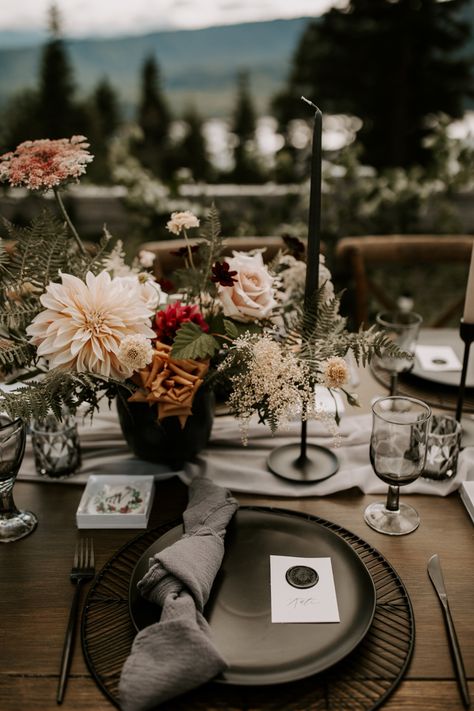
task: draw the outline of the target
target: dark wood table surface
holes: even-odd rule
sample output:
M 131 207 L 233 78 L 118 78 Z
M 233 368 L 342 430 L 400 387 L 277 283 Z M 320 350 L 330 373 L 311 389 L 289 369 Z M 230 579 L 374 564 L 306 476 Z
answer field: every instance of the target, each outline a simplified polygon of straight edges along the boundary
M 457 493 L 446 498 L 416 495 L 408 497 L 422 517 L 419 530 L 408 536 L 394 538 L 373 532 L 363 521 L 363 510 L 367 504 L 382 497 L 364 495 L 353 489 L 342 493 L 320 498 L 291 499 L 245 495 L 236 496 L 242 504 L 270 505 L 315 514 L 344 526 L 374 546 L 389 560 L 404 582 L 412 601 L 416 627 L 416 642 L 412 660 L 405 677 L 383 708 L 389 711 L 420 709 L 427 711 L 455 711 L 463 708 L 456 683 L 440 606 L 426 571 L 428 559 L 434 553 L 440 554 L 451 606 L 473 698 L 474 694 L 474 566 L 473 525 Z M 14 492 L 17 506 L 35 511 L 39 520 L 38 528 L 32 535 L 17 543 L 0 545 L 0 711 L 54 709 L 60 659 L 73 588 L 68 578 L 78 533 L 75 522 L 75 514 L 83 489 L 80 485 L 20 482 L 16 483 Z M 92 679 L 85 664 L 78 634 L 63 709 L 97 711 L 113 708 Z M 177 518 L 186 506 L 187 488 L 175 478 L 158 484 L 149 527 Z M 92 532 L 96 551 L 96 569 L 100 569 L 117 549 L 136 535 L 136 530 L 98 530 Z

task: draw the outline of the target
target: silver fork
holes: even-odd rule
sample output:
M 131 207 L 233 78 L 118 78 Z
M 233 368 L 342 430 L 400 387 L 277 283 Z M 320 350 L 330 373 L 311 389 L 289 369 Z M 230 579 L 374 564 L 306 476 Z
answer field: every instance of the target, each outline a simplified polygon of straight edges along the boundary
M 70 577 L 71 582 L 75 584 L 75 590 L 70 610 L 62 656 L 60 674 L 57 693 L 57 703 L 61 704 L 63 700 L 68 675 L 71 661 L 79 604 L 81 583 L 93 578 L 95 574 L 95 566 L 93 544 L 92 539 L 80 539 L 76 546 Z

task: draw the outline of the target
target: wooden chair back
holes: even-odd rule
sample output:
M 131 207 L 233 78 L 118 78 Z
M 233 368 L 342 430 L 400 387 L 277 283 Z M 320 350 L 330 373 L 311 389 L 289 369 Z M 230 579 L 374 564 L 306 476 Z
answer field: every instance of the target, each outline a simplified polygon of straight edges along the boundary
M 460 263 L 469 264 L 474 240 L 474 235 L 435 235 L 405 234 L 403 235 L 385 235 L 345 237 L 339 240 L 336 246 L 335 255 L 339 267 L 344 267 L 352 277 L 354 284 L 354 297 L 352 301 L 352 314 L 357 325 L 369 324 L 369 303 L 372 297 L 381 307 L 390 310 L 397 308 L 396 300 L 388 295 L 386 289 L 373 279 L 373 270 L 380 266 L 389 267 L 393 265 L 394 269 L 406 266 L 436 264 L 442 265 Z M 430 325 L 434 327 L 443 326 L 459 309 L 464 299 L 464 294 L 453 303 L 448 303 L 450 294 L 446 294 L 447 298 L 439 301 L 442 307 Z

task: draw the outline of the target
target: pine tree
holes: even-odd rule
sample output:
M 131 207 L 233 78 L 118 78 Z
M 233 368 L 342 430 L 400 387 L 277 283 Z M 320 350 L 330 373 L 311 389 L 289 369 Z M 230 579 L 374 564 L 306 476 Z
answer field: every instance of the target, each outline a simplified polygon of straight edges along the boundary
M 234 137 L 234 167 L 230 175 L 230 179 L 243 183 L 261 182 L 264 178 L 257 152 L 255 131 L 257 124 L 256 115 L 250 91 L 249 72 L 241 71 L 237 78 L 237 92 L 236 103 L 231 127 L 231 131 Z
M 38 94 L 33 90 L 27 89 L 19 92 L 12 96 L 2 112 L 0 120 L 0 153 L 15 149 L 20 143 L 26 140 L 33 140 L 43 137 L 41 129 L 37 122 L 38 108 Z
M 203 122 L 195 107 L 190 106 L 187 110 L 183 118 L 186 125 L 185 134 L 178 149 L 180 156 L 180 161 L 181 165 L 190 169 L 193 179 L 197 181 L 208 181 L 212 173 L 212 167 L 210 162 L 205 138 L 203 134 Z
M 428 156 L 423 147 L 423 140 L 426 133 L 426 117 L 431 113 L 442 112 L 457 118 L 463 114 L 463 100 L 473 90 L 470 61 L 459 52 L 469 36 L 469 26 L 459 15 L 468 0 L 453 0 L 446 2 L 431 0 L 352 0 L 345 9 L 332 9 L 320 19 L 309 23 L 296 50 L 287 89 L 275 98 L 274 109 L 282 122 L 308 114 L 300 100 L 300 95 L 306 95 L 328 113 L 350 113 L 358 116 L 364 121 L 359 137 L 364 147 L 363 160 L 377 167 L 404 166 L 426 162 Z
M 49 28 L 50 36 L 41 53 L 37 88 L 24 90 L 14 95 L 5 108 L 3 113 L 0 131 L 2 148 L 13 149 L 22 141 L 33 139 L 46 138 L 51 139 L 69 137 L 75 134 L 89 135 L 89 126 L 86 109 L 75 101 L 75 87 L 72 68 L 61 35 L 60 16 L 56 6 L 52 5 L 49 10 Z
M 121 123 L 121 118 L 118 98 L 114 89 L 107 78 L 103 78 L 95 88 L 88 105 L 89 119 L 90 126 L 88 136 L 95 159 L 88 169 L 88 176 L 92 181 L 102 183 L 110 182 L 110 172 L 108 164 L 108 149 L 110 140 Z
M 161 88 L 160 73 L 155 57 L 151 55 L 144 61 L 141 78 L 141 93 L 138 112 L 138 121 L 143 133 L 143 138 L 137 149 L 138 155 L 144 165 L 160 177 L 165 177 L 167 157 L 169 146 L 169 131 L 171 119 L 169 110 Z
M 75 86 L 72 68 L 61 35 L 60 16 L 56 6 L 52 5 L 49 11 L 49 29 L 51 37 L 44 47 L 41 58 L 38 97 L 38 113 L 36 119 L 39 131 L 42 137 L 53 139 L 67 137 L 74 133 L 85 132 L 86 127 L 84 113 L 75 103 Z

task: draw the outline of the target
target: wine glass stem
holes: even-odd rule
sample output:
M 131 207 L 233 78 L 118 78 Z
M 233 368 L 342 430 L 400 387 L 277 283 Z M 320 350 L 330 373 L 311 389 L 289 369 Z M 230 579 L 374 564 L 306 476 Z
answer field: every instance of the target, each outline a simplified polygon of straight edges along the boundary
M 399 510 L 399 487 L 395 486 L 389 485 L 386 504 L 386 509 L 389 511 L 394 511 L 394 512 Z
M 0 515 L 8 515 L 12 514 L 17 513 L 17 509 L 14 502 L 13 497 L 13 486 L 15 481 L 15 477 L 12 477 L 0 482 Z
M 394 396 L 397 394 L 398 378 L 398 373 L 396 372 L 392 372 L 390 378 L 390 396 Z

